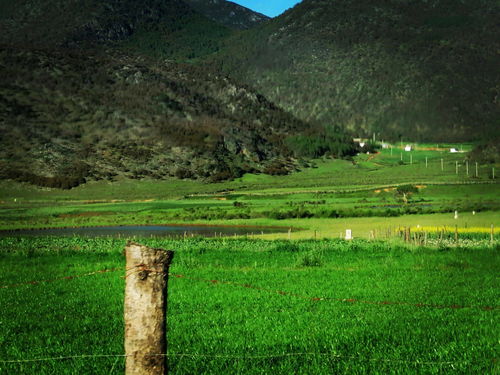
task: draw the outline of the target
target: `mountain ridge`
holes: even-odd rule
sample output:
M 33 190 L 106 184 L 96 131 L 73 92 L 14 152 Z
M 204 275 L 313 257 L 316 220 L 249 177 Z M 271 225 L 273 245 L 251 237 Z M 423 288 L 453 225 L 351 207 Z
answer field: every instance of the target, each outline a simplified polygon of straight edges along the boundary
M 222 24 L 230 28 L 241 30 L 249 29 L 269 20 L 270 17 L 252 10 L 230 1 L 222 0 L 182 0 L 200 13 L 206 16 L 212 20 Z
M 465 1 L 432 0 L 424 3 L 407 1 L 305 0 L 280 16 L 257 28 L 233 36 L 227 43 L 224 50 L 209 61 L 210 66 L 218 65 L 222 71 L 251 85 L 282 107 L 304 120 L 327 125 L 337 125 L 365 137 L 375 133 L 382 138 L 396 140 L 402 137 L 417 140 L 473 140 L 496 130 L 500 116 L 498 54 L 500 47 L 500 31 L 495 15 L 500 13 L 499 5 L 489 1 Z

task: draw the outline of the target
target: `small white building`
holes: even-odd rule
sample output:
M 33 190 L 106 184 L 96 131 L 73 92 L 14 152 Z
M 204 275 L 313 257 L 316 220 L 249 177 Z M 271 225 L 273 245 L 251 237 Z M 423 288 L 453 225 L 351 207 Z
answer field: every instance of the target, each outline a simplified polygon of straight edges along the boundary
M 362 149 L 365 145 L 365 142 L 360 142 L 359 144 Z
M 390 147 L 389 144 L 385 143 L 383 143 L 382 146 L 383 149 L 388 149 Z
M 455 148 L 450 148 L 450 153 L 458 153 L 459 151 Z
M 405 147 L 405 151 L 408 152 L 412 151 L 413 149 L 411 145 L 406 145 Z

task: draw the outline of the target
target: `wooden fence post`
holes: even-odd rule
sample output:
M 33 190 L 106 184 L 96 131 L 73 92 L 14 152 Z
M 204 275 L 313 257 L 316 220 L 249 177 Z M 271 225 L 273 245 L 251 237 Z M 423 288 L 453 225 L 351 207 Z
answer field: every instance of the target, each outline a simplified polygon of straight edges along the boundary
M 167 350 L 166 327 L 168 269 L 174 255 L 173 251 L 167 251 L 160 249 L 153 249 L 130 241 L 125 248 L 127 272 L 125 291 L 124 316 L 125 320 L 125 335 L 126 375 L 167 375 L 167 361 L 166 354 Z

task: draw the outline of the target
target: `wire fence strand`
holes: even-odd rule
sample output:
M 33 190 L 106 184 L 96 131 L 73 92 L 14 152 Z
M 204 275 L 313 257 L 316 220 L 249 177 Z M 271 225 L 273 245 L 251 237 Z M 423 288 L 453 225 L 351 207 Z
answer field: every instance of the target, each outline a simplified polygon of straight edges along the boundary
M 238 359 L 250 360 L 279 358 L 296 357 L 310 357 L 314 356 L 321 357 L 328 357 L 334 359 L 344 359 L 360 361 L 364 360 L 374 362 L 403 363 L 417 365 L 447 365 L 451 366 L 465 364 L 496 362 L 496 359 L 476 361 L 461 360 L 451 361 L 408 360 L 401 359 L 379 358 L 372 358 L 368 357 L 344 355 L 335 353 L 313 352 L 297 352 L 287 353 L 265 354 L 252 355 L 230 354 L 214 354 L 192 353 L 173 353 L 163 354 L 154 354 L 144 355 L 147 357 L 175 357 L 229 359 L 240 360 Z M 125 358 L 133 355 L 121 354 L 79 354 L 81 355 L 62 356 L 28 359 L 22 359 L 0 360 L 0 363 L 9 364 L 16 364 L 55 361 L 103 358 Z
M 312 301 L 327 301 L 356 304 L 383 305 L 396 305 L 423 308 L 446 309 L 479 309 L 489 311 L 500 309 L 500 306 L 467 306 L 454 304 L 452 305 L 442 305 L 422 303 L 401 302 L 395 301 L 370 301 L 351 298 L 318 297 L 307 296 L 281 290 L 271 289 L 260 287 L 245 283 L 239 283 L 230 281 L 212 280 L 190 277 L 179 274 L 168 274 L 172 277 L 194 281 L 203 282 L 213 285 L 219 284 L 251 289 L 284 296 L 289 296 Z
M 487 311 L 498 310 L 500 306 L 468 306 L 455 304 L 451 305 L 443 305 L 424 303 L 418 303 L 395 301 L 371 301 L 352 298 L 318 297 L 313 297 L 276 289 L 272 289 L 261 287 L 246 283 L 241 283 L 230 281 L 192 277 L 180 274 L 168 274 L 172 277 L 194 281 L 208 283 L 212 285 L 226 285 L 261 291 L 266 293 L 293 297 L 317 302 L 322 301 L 328 301 L 344 303 L 375 305 L 391 305 L 408 306 L 422 308 L 447 309 L 479 309 Z M 71 280 L 89 276 L 98 275 L 125 270 L 125 279 L 136 272 L 143 271 L 156 272 L 151 270 L 147 270 L 142 264 L 131 268 L 123 267 L 119 267 L 99 270 L 81 274 L 65 276 L 49 279 L 30 281 L 5 285 L 1 285 L 0 289 L 12 288 L 30 285 L 30 286 L 59 281 Z
M 119 267 L 115 268 L 108 268 L 81 274 L 71 275 L 48 279 L 39 280 L 23 282 L 11 284 L 3 285 L 0 286 L 0 289 L 4 289 L 24 286 L 31 285 L 36 285 L 60 281 L 71 280 L 90 276 L 103 274 L 115 272 L 125 270 L 127 273 L 134 270 L 136 267 L 129 268 L 123 267 Z

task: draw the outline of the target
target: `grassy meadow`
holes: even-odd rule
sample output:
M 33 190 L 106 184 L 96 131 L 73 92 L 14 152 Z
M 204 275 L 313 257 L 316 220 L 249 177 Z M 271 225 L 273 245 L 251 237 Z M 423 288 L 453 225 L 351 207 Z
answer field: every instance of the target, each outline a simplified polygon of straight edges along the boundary
M 419 248 L 381 242 L 326 240 L 282 241 L 195 238 L 186 240 L 142 239 L 143 244 L 176 250 L 169 283 L 168 332 L 168 362 L 172 374 L 306 374 L 429 373 L 492 374 L 498 370 L 498 274 L 499 258 L 498 246 L 472 251 L 466 248 Z M 0 289 L 2 308 L 0 312 L 0 359 L 22 360 L 89 355 L 93 357 L 13 363 L 0 362 L 0 373 L 43 374 L 121 374 L 124 368 L 123 352 L 123 316 L 124 270 L 64 280 L 58 278 L 124 266 L 124 239 L 35 238 L 1 238 L 0 286 L 39 280 L 54 280 L 34 285 L 20 285 Z
M 187 239 L 138 238 L 137 242 L 176 251 L 171 273 L 169 284 L 168 334 L 168 362 L 172 374 L 365 374 L 369 373 L 406 374 L 423 373 L 498 374 L 499 249 L 500 215 L 499 185 L 492 177 L 492 165 L 478 166 L 478 178 L 473 165 L 467 176 L 464 154 L 451 154 L 448 147 L 467 149 L 465 145 L 420 145 L 411 154 L 397 149 L 385 149 L 375 155 L 359 155 L 353 161 L 320 159 L 298 172 L 287 176 L 247 175 L 233 181 L 209 185 L 197 180 L 124 180 L 91 182 L 70 190 L 47 189 L 6 181 L 0 183 L 0 229 L 122 225 L 153 225 L 174 223 L 273 226 L 292 228 L 291 233 L 255 234 L 237 238 Z M 114 238 L 11 237 L 0 237 L 0 374 L 123 374 L 123 313 L 124 269 L 123 249 L 127 240 Z M 413 233 L 427 231 L 426 244 L 403 243 L 397 231 L 410 226 Z M 354 241 L 340 240 L 346 229 L 352 229 Z M 86 276 L 98 270 L 111 271 Z

